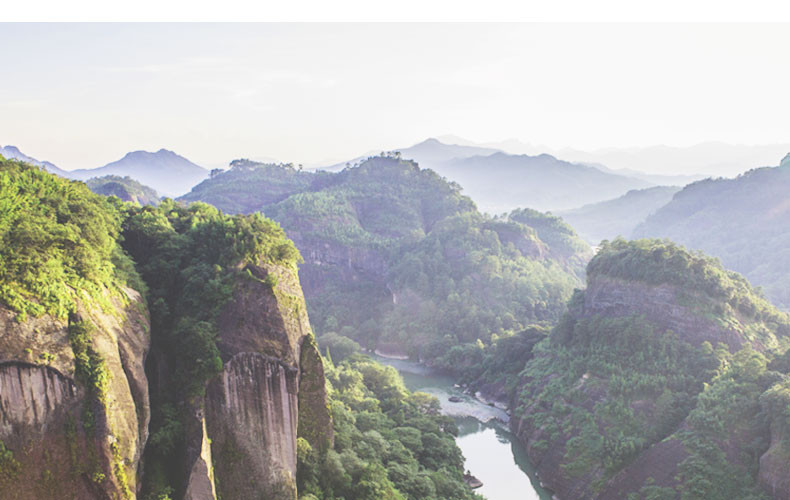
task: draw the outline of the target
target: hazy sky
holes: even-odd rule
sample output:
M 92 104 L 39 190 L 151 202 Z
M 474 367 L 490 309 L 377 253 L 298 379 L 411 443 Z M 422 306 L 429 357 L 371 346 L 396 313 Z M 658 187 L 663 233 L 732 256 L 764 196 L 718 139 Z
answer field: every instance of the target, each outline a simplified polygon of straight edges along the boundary
M 15 144 L 26 153 L 68 169 L 97 167 L 137 149 L 169 148 L 207 167 L 217 166 L 239 157 L 272 157 L 280 160 L 309 163 L 350 158 L 369 151 L 407 146 L 431 136 L 454 134 L 478 141 L 493 141 L 514 137 L 529 143 L 561 147 L 592 148 L 659 144 L 686 145 L 711 140 L 752 144 L 790 142 L 790 67 L 787 56 L 790 45 L 790 25 L 777 25 L 403 24 L 260 24 L 256 25 L 110 24 L 0 24 L 3 75 L 0 79 L 0 145 Z

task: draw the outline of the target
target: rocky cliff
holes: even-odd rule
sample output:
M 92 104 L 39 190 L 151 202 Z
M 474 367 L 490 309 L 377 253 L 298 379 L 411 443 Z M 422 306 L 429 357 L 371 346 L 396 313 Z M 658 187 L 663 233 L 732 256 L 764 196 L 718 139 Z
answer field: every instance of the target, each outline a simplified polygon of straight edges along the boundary
M 296 499 L 297 438 L 303 437 L 314 449 L 327 449 L 334 442 L 322 363 L 314 342 L 296 271 L 301 256 L 277 224 L 259 215 L 230 217 L 203 203 L 188 208 L 166 200 L 158 207 L 123 204 L 91 193 L 84 184 L 60 179 L 31 165 L 0 159 L 0 460 L 0 498 L 43 499 L 220 498 Z
M 17 315 L 0 306 L 0 440 L 13 454 L 13 471 L 0 477 L 0 497 L 10 499 L 135 498 L 141 464 L 140 459 L 146 442 L 149 417 L 148 388 L 143 366 L 149 345 L 149 327 L 146 309 L 138 293 L 126 288 L 124 297 L 112 297 L 111 306 L 103 308 L 96 304 L 80 303 L 77 312 L 65 320 L 46 315 L 19 322 Z
M 215 498 L 215 493 L 224 498 L 259 498 L 292 500 L 296 498 L 296 440 L 303 435 L 314 446 L 325 446 L 332 441 L 332 424 L 329 412 L 322 365 L 312 337 L 303 296 L 294 270 L 281 266 L 260 264 L 245 267 L 252 277 L 237 284 L 232 298 L 223 308 L 218 318 L 219 332 L 218 345 L 223 361 L 222 373 L 209 382 L 204 403 L 203 421 L 195 437 L 200 444 L 189 447 L 202 450 L 206 439 L 210 440 L 211 460 L 202 452 L 195 456 L 188 483 L 187 498 Z
M 652 241 L 618 242 L 602 249 L 588 268 L 588 289 L 575 293 L 567 313 L 548 339 L 537 345 L 522 375 L 511 426 L 525 444 L 541 478 L 562 499 L 678 498 L 693 490 L 696 498 L 718 498 L 729 493 L 741 498 L 770 494 L 774 498 L 786 498 L 790 490 L 780 470 L 788 465 L 783 415 L 789 399 L 781 387 L 789 382 L 786 374 L 771 368 L 768 361 L 787 348 L 789 319 L 758 296 L 741 277 L 724 271 L 718 263 L 665 242 Z

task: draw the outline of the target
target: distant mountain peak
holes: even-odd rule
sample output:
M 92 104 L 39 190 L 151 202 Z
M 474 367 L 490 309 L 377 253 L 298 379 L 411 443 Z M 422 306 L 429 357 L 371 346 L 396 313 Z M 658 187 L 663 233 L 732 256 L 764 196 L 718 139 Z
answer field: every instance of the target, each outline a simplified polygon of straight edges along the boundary
M 161 148 L 155 152 L 148 151 L 144 150 L 139 150 L 128 152 L 123 158 L 136 158 L 156 156 L 163 157 L 177 157 L 181 158 L 181 156 L 171 150 Z
M 780 165 L 781 167 L 790 166 L 790 153 L 788 153 L 782 160 L 780 163 Z
M 450 146 L 452 145 L 443 142 L 436 138 L 430 137 L 421 142 L 415 144 L 409 148 L 405 149 L 410 149 L 430 147 L 435 147 Z
M 50 162 L 46 161 L 40 161 L 23 153 L 18 147 L 11 145 L 0 146 L 0 154 L 7 159 L 14 159 L 36 165 L 44 168 L 52 173 L 63 176 L 68 176 L 68 173 Z

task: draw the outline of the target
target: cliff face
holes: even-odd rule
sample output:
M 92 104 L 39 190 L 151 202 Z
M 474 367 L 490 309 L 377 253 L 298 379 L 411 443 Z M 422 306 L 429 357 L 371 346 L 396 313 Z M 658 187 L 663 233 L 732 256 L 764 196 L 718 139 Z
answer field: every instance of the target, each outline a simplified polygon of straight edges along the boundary
M 301 431 L 300 414 L 313 416 L 305 437 L 311 444 L 332 443 L 332 426 L 327 403 L 322 366 L 313 342 L 303 297 L 295 271 L 281 266 L 260 265 L 247 267 L 253 277 L 238 284 L 232 299 L 219 314 L 219 345 L 224 364 L 222 374 L 209 383 L 205 399 L 204 423 L 197 415 L 199 432 L 194 433 L 198 442 L 190 445 L 190 449 L 201 450 L 206 439 L 211 439 L 210 458 L 203 452 L 194 454 L 188 486 L 188 498 L 216 498 L 211 485 L 223 498 L 259 498 L 292 500 L 296 498 L 296 440 Z
M 582 307 L 574 313 L 578 319 L 601 315 L 611 317 L 634 315 L 643 315 L 646 322 L 657 324 L 680 335 L 681 339 L 693 345 L 698 346 L 707 341 L 714 345 L 718 342 L 723 342 L 733 351 L 739 349 L 747 339 L 740 324 L 725 325 L 711 317 L 698 314 L 691 305 L 697 297 L 695 293 L 669 284 L 653 285 L 603 276 L 596 276 L 589 280 Z M 766 347 L 760 343 L 755 344 L 762 350 Z M 772 342 L 771 348 L 776 345 Z
M 140 296 L 127 288 L 125 298 L 111 298 L 111 308 L 79 304 L 78 311 L 68 322 L 45 315 L 19 323 L 12 312 L 0 306 L 0 439 L 13 454 L 16 464 L 13 473 L 0 477 L 0 497 L 12 499 L 133 498 L 135 494 L 142 450 L 146 442 L 149 416 L 148 388 L 143 365 L 150 341 L 148 318 Z M 77 322 L 85 326 L 84 345 L 77 341 L 74 331 Z M 95 377 L 87 379 L 82 376 L 87 355 Z
M 770 446 L 759 459 L 758 481 L 762 488 L 769 493 L 777 500 L 790 500 L 790 477 L 787 473 L 790 460 L 790 419 L 788 419 L 788 412 L 790 408 L 790 377 L 787 377 L 784 382 L 777 383 L 760 398 L 761 406 L 764 411 L 771 416 L 770 427 Z
M 775 500 L 790 500 L 790 477 L 787 473 L 790 460 L 790 446 L 788 446 L 788 437 L 774 425 L 771 434 L 771 443 L 769 448 L 761 457 L 759 463 L 758 481 L 765 491 L 769 492 Z
M 304 293 L 308 296 L 320 294 L 331 281 L 327 279 L 328 275 L 335 274 L 331 278 L 342 283 L 351 283 L 361 281 L 368 281 L 382 288 L 386 288 L 387 261 L 382 251 L 369 248 L 348 246 L 332 241 L 318 241 L 312 238 L 303 239 L 299 231 L 288 232 L 298 248 L 303 249 L 302 253 L 305 263 L 300 269 L 299 273 Z

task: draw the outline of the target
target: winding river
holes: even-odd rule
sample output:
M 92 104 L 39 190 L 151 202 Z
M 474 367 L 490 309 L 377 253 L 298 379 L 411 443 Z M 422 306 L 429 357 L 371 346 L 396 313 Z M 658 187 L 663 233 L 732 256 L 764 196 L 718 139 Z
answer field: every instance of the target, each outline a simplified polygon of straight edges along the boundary
M 483 486 L 476 490 L 490 500 L 551 500 L 552 496 L 550 492 L 541 487 L 538 479 L 528 460 L 526 451 L 503 422 L 508 420 L 508 415 L 502 410 L 485 404 L 455 387 L 451 378 L 433 373 L 427 368 L 414 362 L 374 356 L 379 362 L 392 366 L 398 370 L 410 390 L 430 393 L 439 399 L 443 413 L 453 417 L 458 425 L 459 433 L 457 443 L 466 459 L 465 468 L 482 481 Z M 451 396 L 461 398 L 461 402 L 449 402 Z

